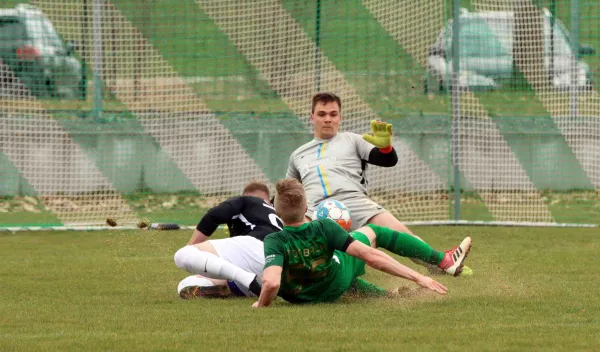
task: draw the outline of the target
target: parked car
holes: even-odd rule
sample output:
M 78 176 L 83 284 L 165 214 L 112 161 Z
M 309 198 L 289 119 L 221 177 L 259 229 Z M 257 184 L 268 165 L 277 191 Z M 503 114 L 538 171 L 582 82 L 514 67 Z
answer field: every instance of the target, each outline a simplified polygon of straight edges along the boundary
M 4 66 L 2 71 L 10 70 L 14 74 L 4 74 L 0 82 L 2 86 L 3 95 L 12 94 L 10 86 L 15 86 L 13 80 L 16 76 L 34 96 L 41 98 L 80 99 L 85 97 L 85 73 L 80 60 L 74 56 L 74 46 L 72 42 L 64 42 L 52 24 L 39 9 L 30 5 L 20 4 L 12 9 L 0 9 L 0 60 Z
M 514 13 L 506 11 L 470 12 L 461 8 L 459 35 L 459 62 L 460 66 L 459 83 L 460 87 L 468 87 L 474 90 L 487 90 L 501 87 L 513 74 Z M 549 77 L 554 87 L 558 89 L 570 89 L 571 83 L 572 64 L 575 59 L 569 39 L 569 34 L 560 20 L 555 17 L 553 35 L 551 35 L 551 12 L 544 8 L 543 13 L 543 36 L 545 72 L 551 73 L 550 67 L 553 66 L 553 77 Z M 452 73 L 452 40 L 453 22 L 451 18 L 440 32 L 435 43 L 429 48 L 428 59 L 428 75 L 425 81 L 425 92 L 444 90 Z M 576 64 L 578 89 L 593 89 L 589 66 L 579 59 Z M 595 54 L 595 49 L 584 45 L 578 50 L 581 56 Z

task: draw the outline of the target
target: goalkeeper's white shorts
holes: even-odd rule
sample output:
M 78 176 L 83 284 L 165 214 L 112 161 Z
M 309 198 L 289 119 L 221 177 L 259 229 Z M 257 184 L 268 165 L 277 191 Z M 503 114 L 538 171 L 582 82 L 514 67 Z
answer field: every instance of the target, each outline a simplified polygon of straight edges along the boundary
M 329 197 L 330 199 L 334 199 L 344 204 L 350 212 L 351 221 L 351 227 L 350 232 L 366 225 L 369 219 L 379 214 L 387 211 L 387 210 L 372 200 L 365 194 L 358 192 L 352 192 L 350 193 L 340 194 Z M 306 216 L 313 220 L 315 208 L 322 200 L 314 204 L 308 204 L 308 209 Z

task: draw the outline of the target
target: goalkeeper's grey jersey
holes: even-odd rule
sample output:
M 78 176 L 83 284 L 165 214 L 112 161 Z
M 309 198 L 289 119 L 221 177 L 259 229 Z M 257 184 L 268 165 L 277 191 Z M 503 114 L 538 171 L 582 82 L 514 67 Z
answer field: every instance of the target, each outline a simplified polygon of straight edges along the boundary
M 355 192 L 366 194 L 367 190 L 366 168 L 369 155 L 374 146 L 367 142 L 358 134 L 347 132 L 342 132 L 328 140 L 316 138 L 295 150 L 290 157 L 288 169 L 286 177 L 296 178 L 303 184 L 310 207 L 316 204 L 322 200 L 342 193 Z

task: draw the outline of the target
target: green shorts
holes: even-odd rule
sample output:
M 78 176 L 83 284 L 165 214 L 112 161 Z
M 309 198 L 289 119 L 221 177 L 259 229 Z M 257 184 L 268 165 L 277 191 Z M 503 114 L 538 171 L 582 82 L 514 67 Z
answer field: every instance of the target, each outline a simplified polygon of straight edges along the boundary
M 340 251 L 335 250 L 333 259 L 338 265 L 335 266 L 335 277 L 326 291 L 320 297 L 319 301 L 324 302 L 331 302 L 340 298 L 351 286 L 355 278 L 365 274 L 365 262 L 359 259 Z M 370 242 L 367 236 L 360 232 L 355 231 L 349 234 L 356 240 L 370 247 Z

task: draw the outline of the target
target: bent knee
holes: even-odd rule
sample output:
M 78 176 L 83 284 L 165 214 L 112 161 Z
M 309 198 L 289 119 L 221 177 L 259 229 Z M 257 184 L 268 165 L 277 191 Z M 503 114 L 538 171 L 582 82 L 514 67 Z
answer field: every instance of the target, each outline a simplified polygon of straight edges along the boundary
M 400 221 L 389 212 L 385 210 L 385 212 L 376 215 L 369 219 L 368 223 L 388 228 L 393 230 L 399 232 L 407 233 L 413 236 L 419 238 L 416 236 L 409 230 L 407 226 Z
M 369 240 L 371 247 L 376 247 L 376 235 L 373 229 L 367 226 L 364 226 L 354 231 L 356 231 L 359 232 L 365 235 Z
M 214 255 L 219 256 L 219 255 L 214 247 L 210 241 L 206 241 L 201 243 L 193 245 L 193 246 L 201 251 L 202 251 L 214 254 Z
M 191 245 L 187 246 L 183 247 L 177 251 L 174 255 L 174 261 L 177 267 L 181 269 L 186 270 L 186 266 L 188 259 L 186 259 L 190 256 L 190 252 L 191 253 L 198 250 Z

